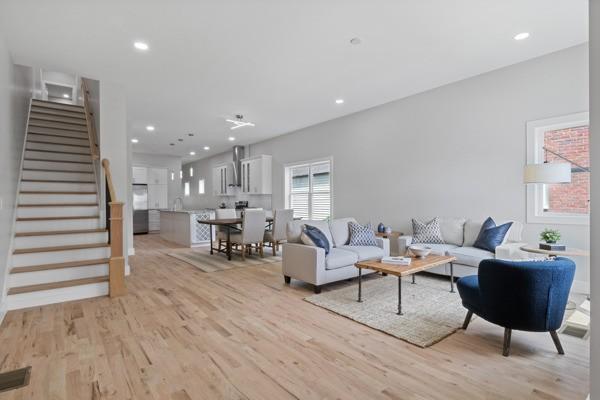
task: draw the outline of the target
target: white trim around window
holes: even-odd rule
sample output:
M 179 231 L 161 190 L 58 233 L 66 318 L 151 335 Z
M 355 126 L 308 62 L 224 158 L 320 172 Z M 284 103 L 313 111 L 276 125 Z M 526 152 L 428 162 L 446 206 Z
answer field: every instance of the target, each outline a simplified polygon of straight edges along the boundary
M 589 112 L 583 112 L 564 116 L 534 121 L 527 122 L 527 164 L 540 164 L 544 162 L 544 136 L 545 132 L 550 131 L 571 128 L 580 126 L 589 125 Z M 579 225 L 589 225 L 589 215 L 581 215 L 565 213 L 552 213 L 544 212 L 544 206 L 547 201 L 546 196 L 545 184 L 527 184 L 527 223 L 534 223 L 560 224 Z

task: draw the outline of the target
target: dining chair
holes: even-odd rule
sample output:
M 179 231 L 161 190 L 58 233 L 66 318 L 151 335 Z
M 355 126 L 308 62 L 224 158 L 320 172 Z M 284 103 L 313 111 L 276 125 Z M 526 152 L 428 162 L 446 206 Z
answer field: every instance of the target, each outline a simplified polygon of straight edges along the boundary
M 287 234 L 286 230 L 287 224 L 293 220 L 293 209 L 281 209 L 273 211 L 273 219 L 272 230 L 265 231 L 264 236 L 264 242 L 269 243 L 272 248 L 272 252 L 273 256 L 276 256 L 280 244 L 287 241 Z
M 231 235 L 231 243 L 239 245 L 241 248 L 242 259 L 245 261 L 246 251 L 248 251 L 254 246 L 262 257 L 264 257 L 263 248 L 263 242 L 266 219 L 266 214 L 264 210 L 252 209 L 245 209 L 242 221 L 242 228 L 241 233 L 235 233 Z
M 222 246 L 227 246 L 227 232 L 230 228 L 219 226 L 216 233 L 216 237 L 218 241 L 218 251 L 221 252 Z M 215 214 L 215 219 L 230 219 L 237 218 L 236 209 L 216 209 Z

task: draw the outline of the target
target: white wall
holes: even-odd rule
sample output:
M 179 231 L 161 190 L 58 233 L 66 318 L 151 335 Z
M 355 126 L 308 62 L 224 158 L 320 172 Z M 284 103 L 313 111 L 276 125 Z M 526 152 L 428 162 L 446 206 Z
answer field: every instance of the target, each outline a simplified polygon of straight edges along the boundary
M 355 216 L 361 221 L 377 224 L 382 221 L 398 230 L 410 232 L 410 217 L 445 216 L 463 216 L 483 219 L 490 215 L 502 219 L 526 220 L 526 187 L 523 183 L 523 168 L 526 163 L 526 122 L 588 110 L 588 45 L 582 45 L 465 80 L 249 146 L 249 155 L 268 154 L 273 155 L 273 191 L 272 204 L 274 208 L 284 207 L 284 164 L 333 156 L 334 217 Z M 570 246 L 589 248 L 589 227 L 557 225 Z M 584 290 L 588 279 L 588 261 L 580 258 L 576 277 L 578 290 Z M 547 225 L 529 224 L 525 226 L 525 240 L 534 243 L 538 241 L 538 234 Z M 211 174 L 199 168 L 211 165 L 218 159 L 231 159 L 229 153 L 195 163 L 197 173 Z
M 591 200 L 592 217 L 591 242 L 598 244 L 600 240 L 600 204 L 600 175 L 598 168 L 600 157 L 600 0 L 590 0 L 590 7 L 590 106 L 591 128 L 591 158 L 594 171 L 591 176 L 592 193 Z M 591 344 L 591 388 L 591 398 L 595 400 L 600 399 L 600 380 L 596 378 L 600 376 L 600 301 L 600 269 L 600 252 L 597 245 L 591 249 L 591 289 L 592 293 Z
M 117 199 L 125 204 L 124 209 L 125 222 L 124 249 L 132 249 L 133 235 L 131 227 L 128 222 L 132 217 L 130 196 L 131 176 L 131 169 L 127 135 L 127 122 L 126 101 L 124 89 L 120 86 L 109 82 L 100 81 L 99 89 L 100 93 L 100 153 L 102 158 L 110 160 L 110 166 L 113 182 L 115 188 Z M 101 184 L 101 190 L 105 191 L 105 185 Z
M 168 201 L 169 207 L 171 207 L 175 199 L 182 196 L 183 193 L 181 180 L 179 176 L 179 172 L 182 165 L 182 161 L 180 157 L 165 155 L 132 152 L 132 166 L 140 166 L 160 168 L 164 168 L 168 169 Z M 171 180 L 171 172 L 174 172 L 174 180 Z
M 17 187 L 19 176 L 21 158 L 25 134 L 25 127 L 29 104 L 33 88 L 33 71 L 29 67 L 14 65 L 5 43 L 0 36 L 0 140 L 1 144 L 0 149 L 0 282 L 1 294 L 3 304 L 6 291 L 5 286 L 10 247 L 13 234 Z M 2 304 L 0 305 L 0 314 L 3 310 Z

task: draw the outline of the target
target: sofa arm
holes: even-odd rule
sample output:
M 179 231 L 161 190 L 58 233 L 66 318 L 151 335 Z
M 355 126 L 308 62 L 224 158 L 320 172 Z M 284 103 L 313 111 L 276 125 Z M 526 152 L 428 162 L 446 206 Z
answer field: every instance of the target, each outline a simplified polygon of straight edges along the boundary
M 406 235 L 402 235 L 404 236 L 400 236 L 397 238 L 398 250 L 398 254 L 399 256 L 403 256 L 407 253 L 408 248 L 412 243 L 412 236 Z
M 388 238 L 376 237 L 375 239 L 378 247 L 382 249 L 384 253 L 384 257 L 388 257 L 390 254 L 390 242 Z
M 520 250 L 520 246 L 521 247 L 527 244 L 522 242 L 508 242 L 496 247 L 495 252 L 495 258 L 502 260 L 523 260 L 542 259 L 546 257 L 542 255 L 538 255 L 530 253 Z
M 325 252 L 323 248 L 294 243 L 284 243 L 282 246 L 282 267 L 283 275 L 315 285 L 320 285 L 323 280 L 325 272 Z

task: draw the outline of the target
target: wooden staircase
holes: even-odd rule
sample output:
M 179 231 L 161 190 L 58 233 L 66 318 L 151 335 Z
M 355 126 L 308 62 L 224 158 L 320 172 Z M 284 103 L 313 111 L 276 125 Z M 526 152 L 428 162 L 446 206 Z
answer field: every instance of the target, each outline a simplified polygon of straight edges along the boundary
M 90 134 L 90 121 L 84 106 L 68 105 L 32 99 L 29 117 L 19 190 L 13 251 L 8 282 L 7 309 L 14 309 L 105 295 L 109 294 L 109 275 L 111 259 L 111 251 L 108 232 L 101 222 L 98 189 L 93 160 L 97 154 L 95 139 Z

